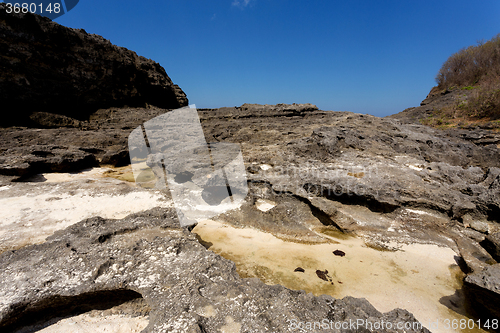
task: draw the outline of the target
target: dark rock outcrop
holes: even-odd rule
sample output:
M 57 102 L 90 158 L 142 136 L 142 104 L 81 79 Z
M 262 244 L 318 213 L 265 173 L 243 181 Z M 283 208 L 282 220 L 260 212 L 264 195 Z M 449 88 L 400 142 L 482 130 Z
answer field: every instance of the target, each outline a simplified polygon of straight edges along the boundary
M 465 278 L 464 288 L 468 297 L 471 301 L 477 312 L 485 317 L 485 319 L 496 318 L 500 318 L 500 264 L 486 266 L 483 270 L 469 274 Z
M 117 166 L 130 164 L 127 142 L 128 135 L 135 127 L 168 110 L 153 108 L 112 108 L 98 110 L 91 115 L 89 121 L 81 121 L 61 115 L 39 112 L 32 114 L 42 124 L 50 128 L 36 128 L 16 127 L 0 128 L 0 135 L 2 139 L 0 143 L 0 175 L 6 175 L 17 178 L 24 177 L 43 172 L 71 172 L 94 166 L 107 164 Z
M 221 331 L 268 332 L 289 332 L 306 323 L 322 322 L 348 322 L 394 323 L 394 327 L 385 332 L 397 332 L 396 323 L 403 322 L 413 326 L 406 332 L 429 332 L 426 328 L 411 324 L 417 320 L 405 310 L 396 309 L 386 313 L 380 313 L 364 299 L 346 297 L 340 300 L 324 295 L 316 297 L 303 291 L 294 291 L 278 285 L 269 286 L 256 279 L 240 279 L 233 263 L 205 249 L 187 229 L 179 229 L 174 210 L 162 210 L 156 209 L 119 220 L 106 220 L 98 217 L 85 220 L 53 235 L 44 244 L 30 246 L 0 255 L 0 331 L 10 331 L 16 327 L 29 325 L 38 320 L 48 321 L 53 317 L 71 314 L 76 301 L 82 310 L 107 302 L 112 295 L 128 299 L 142 296 L 151 310 L 149 324 L 143 332 L 216 332 Z M 367 330 L 363 324 L 352 326 L 352 332 L 363 332 Z M 334 325 L 323 332 L 340 332 Z
M 488 235 L 481 243 L 481 244 L 491 255 L 497 262 L 500 262 L 500 233 L 493 233 L 495 234 Z
M 6 149 L 0 157 L 0 163 L 2 166 L 2 174 L 14 176 L 26 176 L 39 173 L 50 172 L 69 172 L 75 170 L 80 170 L 91 167 L 96 166 L 97 162 L 94 155 L 84 150 L 86 149 L 79 149 L 75 147 L 68 148 L 55 145 L 34 145 L 27 147 L 15 147 Z
M 270 183 L 275 191 L 287 191 L 303 197 L 312 195 L 347 204 L 368 206 L 372 211 L 391 212 L 400 207 L 409 207 L 435 210 L 458 220 L 469 213 L 475 220 L 497 220 L 499 185 L 500 149 L 495 145 L 480 145 L 458 136 L 450 136 L 443 132 L 423 125 L 404 124 L 400 121 L 344 112 L 311 111 L 293 115 L 270 108 L 269 113 L 258 112 L 254 115 L 249 111 L 233 109 L 200 110 L 200 118 L 208 141 L 223 141 L 241 143 L 244 156 L 249 163 L 247 170 L 253 180 Z M 251 163 L 269 164 L 267 171 Z M 474 130 L 470 130 L 468 134 L 473 136 Z
M 347 112 L 320 111 L 312 104 L 245 105 L 218 109 L 202 109 L 198 112 L 207 142 L 240 143 L 248 176 L 250 193 L 239 210 L 218 215 L 219 220 L 238 226 L 251 226 L 283 237 L 320 242 L 316 229 L 324 227 L 369 238 L 378 249 L 392 241 L 432 243 L 457 248 L 470 271 L 465 285 L 471 299 L 497 317 L 498 283 L 498 241 L 493 234 L 500 231 L 500 136 L 484 129 L 438 130 L 418 124 L 418 120 L 437 107 L 455 101 L 458 92 L 434 92 L 417 108 L 384 119 Z M 146 331 L 183 331 L 206 332 L 243 327 L 249 332 L 288 331 L 291 319 L 300 322 L 322 320 L 343 321 L 351 319 L 414 321 L 407 311 L 395 310 L 382 315 L 366 301 L 348 298 L 339 301 L 327 296 L 315 297 L 279 286 L 267 286 L 255 279 L 239 279 L 232 263 L 206 250 L 187 230 L 179 228 L 173 211 L 149 211 L 117 221 L 91 218 L 54 235 L 43 244 L 3 253 L 0 261 L 0 329 L 14 327 L 49 310 L 109 292 L 140 294 L 152 310 L 150 323 Z M 47 19 L 32 14 L 6 15 L 0 3 L 0 100 L 5 114 L 16 116 L 2 118 L 1 125 L 24 125 L 20 127 L 0 128 L 0 173 L 3 183 L 43 172 L 74 171 L 101 164 L 124 165 L 129 163 L 127 138 L 134 128 L 172 108 L 187 105 L 186 95 L 169 78 L 160 65 L 112 44 L 101 37 L 61 26 Z M 270 211 L 255 209 L 259 198 L 277 205 Z
M 34 112 L 46 112 L 65 116 L 79 120 L 85 120 L 97 109 L 115 106 L 143 106 L 149 104 L 164 108 L 177 108 L 189 104 L 186 95 L 177 85 L 173 84 L 166 72 L 158 63 L 140 56 L 126 48 L 115 46 L 103 37 L 80 30 L 64 27 L 47 18 L 31 14 L 6 14 L 4 4 L 0 4 L 0 103 L 2 107 L 2 116 L 0 126 L 23 125 L 50 127 L 61 123 L 61 118 L 48 125 L 47 117 L 29 116 Z M 61 124 L 68 124 L 67 120 Z
M 316 111 L 310 110 L 297 112 L 286 106 L 244 106 L 237 108 L 225 108 L 198 111 L 207 142 L 240 142 L 251 180 L 266 182 L 276 191 L 288 191 L 303 198 L 313 194 L 330 202 L 364 205 L 375 211 L 390 212 L 401 207 L 423 208 L 441 212 L 458 221 L 471 218 L 476 229 L 486 221 L 498 221 L 500 209 L 500 151 L 497 146 L 480 144 L 460 136 L 451 136 L 441 131 L 423 125 L 403 124 L 399 121 L 346 112 Z M 0 175 L 26 176 L 39 170 L 46 171 L 77 170 L 80 164 L 70 163 L 73 158 L 86 160 L 85 166 L 104 164 L 122 165 L 128 163 L 127 139 L 132 129 L 168 110 L 152 108 L 146 109 L 101 109 L 92 115 L 89 121 L 77 123 L 78 127 L 67 127 L 43 129 L 10 128 L 0 129 L 2 158 L 0 162 Z M 264 170 L 252 163 L 269 164 L 270 169 Z M 319 210 L 330 210 L 314 200 L 310 204 L 317 205 Z M 475 136 L 476 130 L 464 130 L 468 136 Z M 65 159 L 64 151 L 75 157 Z M 344 227 L 349 230 L 348 218 Z M 16 142 L 17 148 L 12 148 L 12 142 Z
M 401 112 L 387 117 L 388 118 L 398 119 L 407 123 L 414 123 L 419 124 L 421 120 L 425 119 L 432 115 L 433 112 L 447 106 L 452 105 L 465 94 L 470 94 L 470 92 L 458 89 L 452 90 L 440 90 L 434 87 L 418 107 L 411 107 L 406 109 Z

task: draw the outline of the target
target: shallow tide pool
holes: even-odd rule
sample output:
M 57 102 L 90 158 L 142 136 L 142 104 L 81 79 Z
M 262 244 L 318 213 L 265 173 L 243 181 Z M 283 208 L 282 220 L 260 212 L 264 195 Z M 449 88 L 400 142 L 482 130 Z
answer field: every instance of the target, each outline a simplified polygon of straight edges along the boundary
M 457 255 L 453 250 L 435 245 L 413 244 L 395 244 L 399 251 L 382 251 L 366 246 L 362 239 L 354 237 L 331 238 L 331 243 L 311 245 L 284 241 L 270 234 L 249 228 L 237 228 L 214 220 L 201 221 L 193 230 L 211 250 L 236 263 L 238 273 L 243 277 L 257 277 L 267 284 L 279 284 L 294 290 L 304 290 L 315 295 L 326 294 L 339 298 L 350 296 L 366 299 L 382 313 L 397 308 L 407 309 L 425 326 L 433 332 L 485 332 L 479 329 L 452 330 L 446 327 L 448 322 L 467 320 L 463 296 L 461 292 L 463 274 L 456 263 Z M 328 281 L 320 279 L 316 273 L 317 270 L 328 271 L 326 275 Z M 346 256 L 340 256 L 333 254 L 337 250 L 344 252 Z M 295 271 L 299 266 L 305 272 Z

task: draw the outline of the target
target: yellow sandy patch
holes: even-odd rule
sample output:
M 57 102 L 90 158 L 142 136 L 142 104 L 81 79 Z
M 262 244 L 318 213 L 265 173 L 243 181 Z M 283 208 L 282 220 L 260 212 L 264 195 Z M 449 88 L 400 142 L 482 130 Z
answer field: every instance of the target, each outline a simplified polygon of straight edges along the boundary
M 431 245 L 414 244 L 408 245 L 391 244 L 399 247 L 399 251 L 380 251 L 367 247 L 361 239 L 353 237 L 336 239 L 336 243 L 310 245 L 284 241 L 266 233 L 250 228 L 238 229 L 213 220 L 201 221 L 193 230 L 205 241 L 213 243 L 211 250 L 236 263 L 238 273 L 243 277 L 257 277 L 267 284 L 280 284 L 291 289 L 302 290 L 318 295 L 328 294 L 336 298 L 342 298 L 346 296 L 365 298 L 380 311 L 385 312 L 397 308 L 407 309 L 428 328 L 431 322 L 439 321 L 441 325 L 437 329 L 433 327 L 432 332 L 453 332 L 444 328 L 444 319 L 469 319 L 458 313 L 465 313 L 462 297 L 455 292 L 461 288 L 461 272 L 455 261 L 455 252 L 448 248 Z M 332 282 L 322 280 L 316 275 L 316 270 L 327 270 Z M 333 254 L 336 249 L 345 252 L 345 256 L 341 257 Z M 298 267 L 304 268 L 305 272 L 293 272 Z M 463 332 L 483 332 L 477 330 Z

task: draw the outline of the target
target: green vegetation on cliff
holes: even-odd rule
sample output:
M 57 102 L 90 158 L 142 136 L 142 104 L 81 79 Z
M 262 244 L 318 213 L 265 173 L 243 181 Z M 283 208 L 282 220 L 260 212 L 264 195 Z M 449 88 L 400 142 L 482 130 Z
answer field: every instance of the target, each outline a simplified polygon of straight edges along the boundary
M 422 121 L 427 124 L 432 125 L 450 124 L 482 122 L 500 119 L 500 33 L 487 42 L 480 42 L 476 45 L 464 48 L 449 57 L 439 71 L 436 77 L 437 86 L 430 93 L 458 90 L 463 91 L 453 104 L 435 111 L 432 117 Z

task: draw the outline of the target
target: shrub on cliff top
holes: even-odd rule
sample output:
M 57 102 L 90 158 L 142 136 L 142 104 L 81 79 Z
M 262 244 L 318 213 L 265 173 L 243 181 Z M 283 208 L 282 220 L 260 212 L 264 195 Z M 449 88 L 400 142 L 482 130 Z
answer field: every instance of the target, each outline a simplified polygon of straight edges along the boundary
M 462 49 L 448 58 L 439 71 L 436 77 L 436 81 L 440 90 L 451 89 L 454 87 L 462 87 L 462 90 L 470 90 L 470 94 L 464 95 L 465 99 L 460 97 L 454 104 L 442 109 L 442 116 L 452 119 L 479 120 L 477 119 L 490 120 L 500 119 L 500 33 L 487 42 L 481 42 L 475 46 L 471 46 Z
M 454 86 L 462 87 L 475 85 L 482 82 L 491 82 L 500 80 L 500 33 L 487 42 L 480 42 L 475 46 L 471 46 L 462 49 L 448 58 L 439 71 L 436 77 L 436 81 L 440 88 L 448 88 Z

